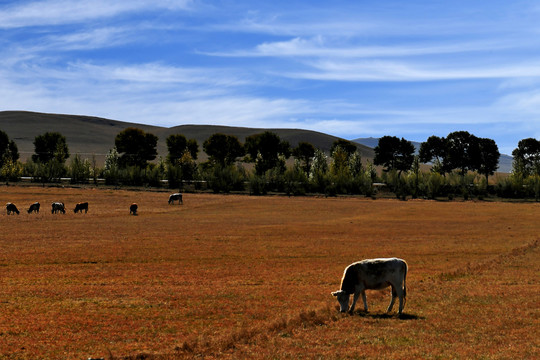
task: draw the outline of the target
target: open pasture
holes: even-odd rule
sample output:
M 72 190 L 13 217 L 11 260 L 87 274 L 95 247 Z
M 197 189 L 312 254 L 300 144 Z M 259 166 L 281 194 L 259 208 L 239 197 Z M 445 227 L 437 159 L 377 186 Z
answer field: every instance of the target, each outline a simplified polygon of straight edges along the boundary
M 351 359 L 364 358 L 471 358 L 502 359 L 539 357 L 540 305 L 540 268 L 538 240 L 540 236 L 540 204 L 528 203 L 457 202 L 370 200 L 361 198 L 265 197 L 200 194 L 184 194 L 184 205 L 167 205 L 168 193 L 81 189 L 1 186 L 0 203 L 14 202 L 22 213 L 8 216 L 4 207 L 0 213 L 0 359 L 68 359 L 140 357 L 157 358 Z M 367 292 L 370 313 L 356 312 L 353 316 L 339 314 L 336 299 L 329 294 L 338 289 L 345 266 L 363 258 L 399 256 L 408 262 L 407 299 L 403 317 L 383 313 L 390 300 L 390 290 Z M 67 214 L 51 214 L 50 203 L 63 200 Z M 73 213 L 76 202 L 89 201 L 88 214 Z M 38 200 L 41 204 L 40 214 L 27 214 L 28 206 Z M 138 216 L 128 215 L 131 202 L 139 203 Z

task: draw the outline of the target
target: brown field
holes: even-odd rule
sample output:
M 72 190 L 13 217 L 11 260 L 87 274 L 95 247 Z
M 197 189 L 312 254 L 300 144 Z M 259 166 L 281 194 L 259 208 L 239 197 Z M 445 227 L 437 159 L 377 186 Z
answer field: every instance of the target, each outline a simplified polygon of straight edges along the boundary
M 371 200 L 361 198 L 261 197 L 184 194 L 184 205 L 168 206 L 167 193 L 81 189 L 2 186 L 0 190 L 0 203 L 15 202 L 22 214 L 8 216 L 3 208 L 0 213 L 0 359 L 164 358 L 343 359 L 476 358 L 487 359 L 540 358 L 540 263 L 539 259 L 540 203 L 458 202 Z M 367 257 L 401 257 L 409 262 L 407 301 L 403 317 L 383 313 L 390 300 L 390 291 L 367 291 L 370 312 L 341 315 L 330 292 L 338 289 L 343 269 L 350 263 Z M 51 215 L 50 202 L 63 201 L 67 206 L 67 214 Z M 73 214 L 73 208 L 78 201 L 89 201 L 89 214 Z M 40 214 L 26 214 L 29 205 L 36 200 L 43 204 Z M 129 205 L 133 201 L 139 203 L 139 216 L 129 216 Z

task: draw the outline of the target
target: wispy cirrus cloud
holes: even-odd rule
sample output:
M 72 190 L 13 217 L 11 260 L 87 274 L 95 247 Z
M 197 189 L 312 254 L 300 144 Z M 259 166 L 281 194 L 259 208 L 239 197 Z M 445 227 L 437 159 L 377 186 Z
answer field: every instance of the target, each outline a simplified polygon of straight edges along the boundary
M 186 123 L 203 123 L 263 127 L 300 127 L 346 137 L 397 135 L 422 140 L 435 133 L 444 137 L 451 131 L 465 129 L 480 136 L 515 145 L 518 134 L 538 134 L 537 116 L 539 107 L 540 58 L 537 16 L 530 8 L 537 8 L 533 1 L 482 3 L 464 0 L 430 3 L 419 1 L 362 2 L 336 1 L 290 2 L 279 0 L 268 2 L 237 1 L 211 2 L 195 0 L 72 1 L 64 0 L 9 0 L 0 3 L 0 97 L 3 108 L 101 116 L 121 120 L 170 126 Z
M 37 26 L 71 24 L 112 17 L 128 13 L 141 11 L 170 10 L 184 10 L 189 8 L 192 3 L 192 0 L 142 0 L 120 1 L 96 0 L 81 0 L 77 1 L 65 0 L 44 0 L 40 1 L 20 1 L 14 4 L 4 6 L 0 6 L 0 28 L 6 29 L 33 26 Z
M 292 78 L 325 81 L 368 82 L 396 82 L 458 80 L 523 78 L 540 77 L 540 63 L 533 62 L 500 64 L 482 64 L 457 66 L 452 64 L 438 64 L 423 62 L 376 60 L 351 61 L 342 61 L 324 60 L 308 62 L 311 69 L 307 68 L 305 71 L 283 72 L 279 75 Z
M 469 41 L 454 43 L 412 43 L 405 45 L 376 46 L 372 45 L 359 45 L 354 42 L 339 46 L 332 45 L 336 40 L 321 36 L 311 38 L 296 37 L 290 40 L 274 42 L 266 42 L 258 45 L 252 49 L 235 50 L 226 52 L 209 52 L 204 54 L 211 56 L 234 57 L 287 57 L 346 58 L 370 58 L 393 57 L 403 57 L 427 55 L 454 54 L 487 51 L 494 51 L 512 48 L 516 48 L 516 41 Z

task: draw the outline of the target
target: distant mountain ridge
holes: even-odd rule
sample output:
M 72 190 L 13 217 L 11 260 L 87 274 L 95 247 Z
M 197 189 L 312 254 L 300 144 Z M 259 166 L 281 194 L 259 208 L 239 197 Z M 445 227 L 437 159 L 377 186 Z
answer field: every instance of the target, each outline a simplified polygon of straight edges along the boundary
M 501 154 L 499 161 L 499 166 L 497 171 L 503 173 L 510 173 L 512 170 L 513 157 L 505 154 Z M 371 137 L 365 138 L 358 138 L 350 141 L 367 146 L 373 149 L 378 145 L 379 138 Z M 417 154 L 419 151 L 421 143 L 412 141 L 411 142 L 415 147 Z
M 121 131 L 129 127 L 135 127 L 158 136 L 157 150 L 159 156 L 165 158 L 167 154 L 166 139 L 170 134 L 182 134 L 189 139 L 196 139 L 199 145 L 199 160 L 205 160 L 206 156 L 202 148 L 203 142 L 213 134 L 220 133 L 237 136 L 240 141 L 244 142 L 246 137 L 255 134 L 261 133 L 267 130 L 275 133 L 295 147 L 302 141 L 306 141 L 327 152 L 338 137 L 314 131 L 298 129 L 268 129 L 224 126 L 214 125 L 182 125 L 171 127 L 164 127 L 134 123 L 89 116 L 41 113 L 24 111 L 1 111 L 0 116 L 0 129 L 6 132 L 10 138 L 16 142 L 23 162 L 35 152 L 33 142 L 35 137 L 49 131 L 59 132 L 66 137 L 70 154 L 80 154 L 83 159 L 95 156 L 98 164 L 103 164 L 106 154 L 113 148 L 116 135 Z M 373 149 L 359 144 L 358 149 L 364 159 L 372 159 L 374 155 Z

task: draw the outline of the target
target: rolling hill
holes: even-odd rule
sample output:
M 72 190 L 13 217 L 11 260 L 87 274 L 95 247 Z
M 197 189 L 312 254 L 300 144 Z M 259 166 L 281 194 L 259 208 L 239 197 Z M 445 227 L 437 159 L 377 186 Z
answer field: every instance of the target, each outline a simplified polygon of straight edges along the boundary
M 159 156 L 167 156 L 166 139 L 170 134 L 182 134 L 189 139 L 196 139 L 200 148 L 199 159 L 204 161 L 207 157 L 202 150 L 202 145 L 205 140 L 215 133 L 221 133 L 237 136 L 240 141 L 244 142 L 246 137 L 255 134 L 268 130 L 277 134 L 283 139 L 288 141 L 294 148 L 301 141 L 306 141 L 325 151 L 329 151 L 332 143 L 340 138 L 318 132 L 299 129 L 269 129 L 234 127 L 210 125 L 181 125 L 170 128 L 132 123 L 89 116 L 41 113 L 22 111 L 1 111 L 0 116 L 0 129 L 6 132 L 10 138 L 16 142 L 23 162 L 35 152 L 33 142 L 35 137 L 49 131 L 58 132 L 65 136 L 71 155 L 80 154 L 82 158 L 91 158 L 94 154 L 98 164 L 102 165 L 106 155 L 113 146 L 116 135 L 121 131 L 129 127 L 136 127 L 159 137 L 157 149 Z M 373 148 L 358 144 L 358 148 L 364 159 L 372 159 L 374 155 Z

